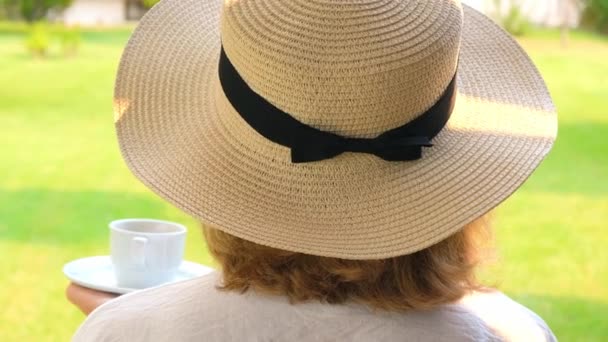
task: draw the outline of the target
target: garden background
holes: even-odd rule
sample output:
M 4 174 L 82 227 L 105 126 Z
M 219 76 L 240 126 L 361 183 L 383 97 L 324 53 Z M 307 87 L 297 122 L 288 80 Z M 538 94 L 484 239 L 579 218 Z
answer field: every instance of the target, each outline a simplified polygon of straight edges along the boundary
M 31 25 L 23 22 L 0 22 L 0 309 L 0 341 L 67 341 L 85 317 L 64 299 L 64 290 L 68 282 L 60 271 L 64 264 L 79 257 L 108 254 L 108 221 L 128 217 L 150 217 L 181 222 L 190 228 L 187 246 L 187 259 L 212 265 L 196 222 L 156 197 L 133 177 L 121 160 L 113 126 L 112 97 L 113 81 L 121 52 L 133 26 L 108 28 L 68 29 L 56 24 Z M 575 29 L 565 42 L 559 30 L 542 30 L 530 27 L 519 40 L 537 64 L 546 79 L 559 111 L 560 133 L 553 152 L 522 189 L 499 208 L 496 225 L 497 260 L 484 268 L 482 277 L 542 316 L 562 341 L 605 341 L 608 336 L 608 184 L 608 37 Z M 45 52 L 35 51 L 42 44 Z

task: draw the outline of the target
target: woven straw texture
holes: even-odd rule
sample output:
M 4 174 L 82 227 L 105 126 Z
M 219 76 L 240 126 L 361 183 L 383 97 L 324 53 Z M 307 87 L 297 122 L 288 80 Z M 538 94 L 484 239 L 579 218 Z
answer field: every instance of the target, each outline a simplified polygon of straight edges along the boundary
M 452 0 L 164 0 L 146 15 L 129 42 L 120 64 L 115 93 L 116 126 L 122 153 L 133 173 L 157 194 L 208 225 L 259 244 L 309 254 L 350 259 L 379 259 L 412 253 L 439 242 L 501 203 L 529 177 L 551 148 L 557 132 L 556 111 L 540 74 L 518 44 L 485 16 Z M 230 105 L 219 84 L 217 68 L 221 43 L 220 36 L 228 56 L 249 86 L 279 108 L 311 126 L 351 137 L 372 137 L 408 122 L 434 104 L 458 68 L 458 92 L 456 106 L 449 122 L 420 160 L 409 162 L 387 162 L 366 153 L 346 153 L 326 161 L 292 165 L 289 149 L 271 142 L 251 128 Z

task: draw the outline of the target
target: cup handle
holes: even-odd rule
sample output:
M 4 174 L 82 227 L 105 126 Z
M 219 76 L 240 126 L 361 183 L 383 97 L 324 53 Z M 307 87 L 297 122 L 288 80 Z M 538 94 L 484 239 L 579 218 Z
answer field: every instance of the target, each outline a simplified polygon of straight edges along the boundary
M 132 251 L 132 257 L 135 263 L 139 266 L 144 266 L 145 264 L 145 254 L 146 246 L 148 242 L 148 239 L 144 237 L 134 237 L 132 241 L 133 242 Z

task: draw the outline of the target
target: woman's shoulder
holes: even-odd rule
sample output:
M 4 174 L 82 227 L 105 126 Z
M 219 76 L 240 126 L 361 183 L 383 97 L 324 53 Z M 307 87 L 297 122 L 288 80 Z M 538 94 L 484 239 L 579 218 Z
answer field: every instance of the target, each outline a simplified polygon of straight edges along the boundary
M 536 314 L 499 292 L 482 292 L 471 294 L 455 304 L 443 306 L 427 312 L 410 312 L 405 314 L 379 313 L 357 304 L 335 305 L 312 303 L 293 305 L 284 297 L 259 295 L 252 291 L 243 294 L 218 290 L 220 275 L 215 272 L 200 278 L 124 295 L 101 306 L 90 315 L 74 336 L 74 341 L 202 341 L 243 340 L 244 336 L 252 337 L 252 333 L 263 340 L 309 340 L 322 341 L 331 336 L 350 336 L 349 340 L 358 341 L 372 340 L 379 341 L 393 341 L 398 337 L 408 336 L 413 340 L 444 340 L 449 337 L 449 341 L 554 341 L 555 338 L 545 323 Z
M 538 315 L 531 310 L 499 291 L 493 290 L 475 292 L 462 298 L 459 303 L 466 311 L 470 312 L 481 319 L 491 330 L 503 340 L 508 341 L 558 341 L 545 321 Z
M 195 336 L 188 335 L 196 332 L 199 321 L 210 320 L 204 316 L 217 317 L 216 302 L 220 297 L 224 301 L 234 296 L 228 295 L 220 295 L 217 287 L 220 276 L 216 271 L 204 276 L 172 284 L 130 293 L 105 303 L 92 312 L 79 328 L 73 337 L 73 341 L 164 341 L 168 338 L 178 341 L 201 340 Z M 185 335 L 181 336 L 175 336 L 176 332 Z
M 290 304 L 288 300 L 277 296 L 260 296 L 250 291 L 243 293 L 219 290 L 222 275 L 218 272 L 213 272 L 204 276 L 189 280 L 127 294 L 105 303 L 90 314 L 73 337 L 73 342 L 88 341 L 126 341 L 130 342 L 175 341 L 241 341 L 244 333 L 259 330 L 259 325 L 279 317 Z

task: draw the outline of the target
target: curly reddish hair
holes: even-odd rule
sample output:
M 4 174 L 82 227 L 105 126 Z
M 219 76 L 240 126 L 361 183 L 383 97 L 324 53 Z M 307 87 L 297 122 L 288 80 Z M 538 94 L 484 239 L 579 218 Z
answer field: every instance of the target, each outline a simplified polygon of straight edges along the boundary
M 209 250 L 221 267 L 223 280 L 220 290 L 246 292 L 249 288 L 262 293 L 287 296 L 292 303 L 315 300 L 333 304 L 337 304 L 352 300 L 377 309 L 393 311 L 423 310 L 458 300 L 468 292 L 482 289 L 475 276 L 476 267 L 482 259 L 482 249 L 490 239 L 490 225 L 489 214 L 469 224 L 461 230 L 441 242 L 413 254 L 378 260 L 349 260 L 316 256 L 276 249 L 250 242 L 213 228 L 202 226 Z

